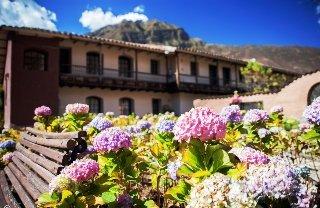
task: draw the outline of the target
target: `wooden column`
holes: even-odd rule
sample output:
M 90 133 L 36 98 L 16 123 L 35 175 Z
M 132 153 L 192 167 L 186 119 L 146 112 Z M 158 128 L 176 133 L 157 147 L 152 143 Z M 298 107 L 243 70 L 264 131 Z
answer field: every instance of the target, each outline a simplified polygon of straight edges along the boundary
M 166 65 L 166 81 L 168 84 L 169 80 L 169 68 L 168 57 L 169 56 L 165 55 Z
M 176 60 L 176 73 L 175 71 L 176 75 L 176 81 L 178 88 L 180 84 L 180 75 L 179 77 L 180 73 L 180 66 L 179 62 L 180 62 L 179 58 L 179 54 L 177 51 Z
M 198 84 L 198 79 L 199 67 L 197 59 L 197 56 L 194 56 L 194 59 L 196 67 L 196 75 L 195 80 L 196 78 L 196 84 Z
M 236 87 L 238 87 L 238 83 L 239 77 L 238 78 L 239 74 L 239 73 L 237 69 L 237 64 L 234 64 L 235 68 L 235 71 L 236 75 L 235 73 L 236 83 Z
M 135 48 L 135 81 L 139 80 L 138 79 L 138 52 Z

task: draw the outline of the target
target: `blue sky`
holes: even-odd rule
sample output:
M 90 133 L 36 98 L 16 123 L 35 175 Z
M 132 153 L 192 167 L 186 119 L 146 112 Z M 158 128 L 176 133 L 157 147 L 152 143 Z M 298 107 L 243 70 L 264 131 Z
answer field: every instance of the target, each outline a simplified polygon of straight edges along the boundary
M 320 47 L 320 27 L 319 20 L 320 16 L 317 12 L 317 6 L 310 0 L 195 0 L 102 0 L 35 0 L 20 0 L 27 4 L 32 3 L 36 4 L 40 7 L 44 7 L 46 11 L 40 13 L 49 20 L 46 22 L 38 22 L 37 25 L 43 25 L 44 28 L 54 29 L 78 33 L 85 33 L 102 25 L 109 24 L 113 24 L 123 19 L 140 19 L 144 20 L 156 19 L 172 23 L 184 28 L 192 37 L 198 37 L 209 43 L 228 44 L 240 45 L 247 44 L 299 45 Z M 5 18 L 0 14 L 0 22 L 8 23 L 12 18 Z M 33 20 L 27 23 L 23 20 L 12 24 L 30 24 L 37 21 Z M 18 6 L 14 5 L 10 9 L 2 10 L 2 13 L 9 12 Z M 78 21 L 82 16 L 82 22 Z M 5 1 L 12 2 L 8 0 L 1 0 Z

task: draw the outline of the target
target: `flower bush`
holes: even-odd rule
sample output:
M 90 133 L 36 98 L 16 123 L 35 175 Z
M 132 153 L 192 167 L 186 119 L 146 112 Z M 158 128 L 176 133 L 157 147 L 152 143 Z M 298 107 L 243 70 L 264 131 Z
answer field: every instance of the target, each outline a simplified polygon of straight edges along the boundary
M 148 208 L 165 207 L 169 208 L 182 207 L 194 208 L 209 207 L 313 207 L 318 203 L 319 191 L 315 181 L 320 179 L 314 174 L 313 160 L 319 160 L 320 126 L 319 120 L 320 116 L 320 97 L 308 106 L 303 114 L 304 118 L 303 122 L 283 116 L 283 107 L 275 105 L 269 112 L 259 109 L 242 111 L 236 102 L 232 105 L 224 107 L 220 114 L 207 107 L 194 108 L 178 117 L 171 112 L 157 115 L 148 114 L 141 117 L 134 114 L 127 116 L 117 116 L 111 112 L 95 115 L 89 112 L 89 108 L 82 104 L 72 104 L 67 106 L 66 111 L 62 117 L 38 113 L 38 116 L 50 118 L 43 130 L 57 132 L 86 130 L 88 146 L 83 159 L 77 160 L 62 170 L 60 175 L 56 176 L 49 185 L 49 192 L 41 195 L 38 201 L 38 207 L 137 207 Z M 4 141 L 0 146 L 5 152 L 0 155 L 4 164 L 10 163 L 10 151 L 14 150 L 14 141 Z
M 205 107 L 200 107 L 198 108 L 194 108 L 179 117 L 173 131 L 175 136 L 175 139 L 181 142 L 184 141 L 188 141 L 193 138 L 199 139 L 203 141 L 212 140 L 217 140 L 221 139 L 225 136 L 226 130 L 226 122 L 224 118 L 209 108 Z

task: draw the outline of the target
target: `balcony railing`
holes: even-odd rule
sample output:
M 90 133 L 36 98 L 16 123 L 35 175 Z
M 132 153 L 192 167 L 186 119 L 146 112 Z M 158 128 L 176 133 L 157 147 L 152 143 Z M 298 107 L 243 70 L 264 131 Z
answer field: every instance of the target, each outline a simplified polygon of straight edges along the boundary
M 103 85 L 111 87 L 119 85 L 122 85 L 121 82 L 125 81 L 126 85 L 132 87 L 129 89 L 142 88 L 151 88 L 156 89 L 159 87 L 163 90 L 175 91 L 179 90 L 186 91 L 190 91 L 212 93 L 216 92 L 223 93 L 223 92 L 228 93 L 234 90 L 245 90 L 245 85 L 234 80 L 213 79 L 209 77 L 188 75 L 184 74 L 179 74 L 179 81 L 180 85 L 178 85 L 175 75 L 154 74 L 130 70 L 124 70 L 104 68 L 96 70 L 89 69 L 85 66 L 73 65 L 66 68 L 65 73 L 61 72 L 62 77 L 61 77 L 63 84 L 75 84 L 82 85 L 82 83 L 88 85 L 91 83 L 95 86 Z M 81 83 L 76 83 L 80 80 Z
M 154 74 L 142 72 L 136 72 L 132 70 L 127 70 L 127 71 L 115 69 L 104 68 L 99 70 L 95 70 L 94 72 L 90 72 L 87 68 L 86 66 L 72 65 L 71 68 L 71 72 L 68 74 L 88 77 L 92 77 L 109 78 L 127 80 L 134 80 L 136 79 L 140 81 L 155 82 L 162 83 L 166 83 L 167 81 L 167 75 L 158 74 Z

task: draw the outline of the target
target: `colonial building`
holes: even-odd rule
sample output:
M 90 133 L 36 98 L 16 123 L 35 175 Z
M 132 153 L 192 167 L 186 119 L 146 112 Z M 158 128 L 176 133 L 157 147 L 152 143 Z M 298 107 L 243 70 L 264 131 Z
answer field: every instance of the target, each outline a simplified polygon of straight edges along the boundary
M 32 122 L 34 108 L 40 105 L 46 105 L 51 107 L 55 113 L 63 113 L 66 105 L 74 102 L 88 103 L 92 112 L 104 112 L 111 111 L 117 114 L 129 114 L 133 112 L 139 115 L 150 113 L 158 113 L 164 111 L 173 111 L 178 114 L 185 112 L 191 108 L 195 99 L 207 97 L 209 95 L 216 95 L 231 94 L 234 90 L 245 91 L 244 79 L 240 73 L 240 68 L 246 65 L 245 61 L 234 59 L 200 51 L 157 45 L 132 43 L 121 41 L 60 32 L 56 32 L 33 28 L 0 26 L 0 70 L 3 74 L 4 104 L 5 127 L 13 125 L 23 126 L 28 125 Z M 295 76 L 296 74 L 283 69 L 273 69 L 279 72 L 285 73 L 289 76 Z

